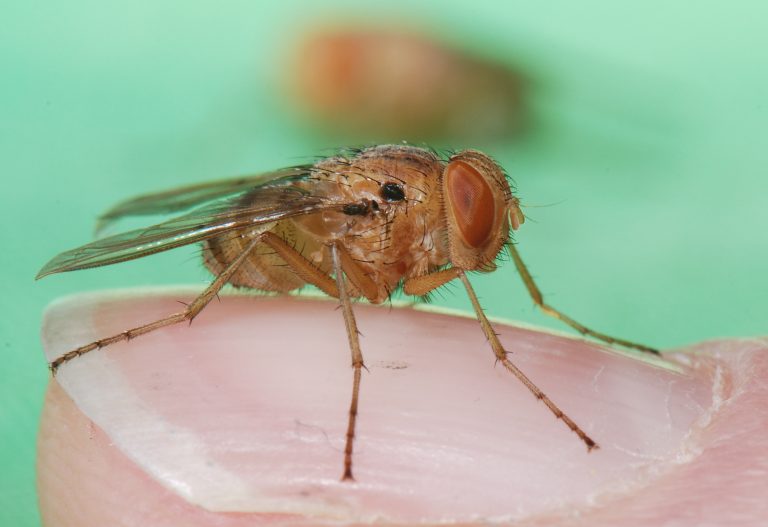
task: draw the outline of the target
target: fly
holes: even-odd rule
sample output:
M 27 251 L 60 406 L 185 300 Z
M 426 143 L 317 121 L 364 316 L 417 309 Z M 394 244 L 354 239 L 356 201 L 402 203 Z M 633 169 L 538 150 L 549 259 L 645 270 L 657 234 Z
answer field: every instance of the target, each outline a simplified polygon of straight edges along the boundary
M 503 169 L 492 158 L 476 150 L 463 150 L 444 158 L 429 149 L 399 145 L 383 145 L 343 152 L 312 164 L 288 168 L 254 176 L 194 185 L 138 197 L 120 203 L 101 216 L 98 229 L 129 216 L 188 212 L 159 224 L 110 236 L 58 255 L 44 266 L 36 277 L 118 263 L 201 241 L 204 247 L 204 264 L 216 277 L 209 286 L 181 312 L 84 345 L 62 355 L 49 364 L 53 374 L 67 362 L 96 349 L 133 338 L 173 324 L 192 320 L 226 284 L 282 294 L 311 284 L 340 301 L 348 335 L 353 371 L 353 386 L 343 464 L 342 480 L 353 480 L 353 451 L 362 370 L 365 366 L 351 300 L 363 298 L 374 304 L 385 302 L 399 286 L 407 294 L 421 297 L 453 280 L 459 280 L 465 288 L 482 329 L 498 361 L 518 379 L 582 440 L 590 451 L 598 444 L 592 439 L 512 363 L 485 315 L 466 273 L 495 270 L 495 258 L 506 247 L 534 302 L 547 314 L 559 319 L 581 333 L 606 342 L 656 354 L 655 349 L 593 331 L 546 303 L 511 240 L 510 233 L 526 221 Z M 265 245 L 270 251 L 256 251 Z

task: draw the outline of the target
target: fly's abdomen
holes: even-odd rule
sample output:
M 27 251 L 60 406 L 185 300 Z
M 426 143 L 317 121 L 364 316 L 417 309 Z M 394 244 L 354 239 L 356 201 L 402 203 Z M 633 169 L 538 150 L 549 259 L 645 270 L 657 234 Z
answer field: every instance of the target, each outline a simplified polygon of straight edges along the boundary
M 303 287 L 305 283 L 267 244 L 259 244 L 251 253 L 229 280 L 230 284 L 239 287 L 278 292 L 287 292 Z M 208 240 L 204 248 L 204 263 L 212 273 L 219 274 L 244 250 L 255 234 L 239 231 L 232 234 Z M 279 236 L 297 251 L 303 254 L 314 249 L 314 240 L 298 236 L 295 228 L 291 222 L 279 222 L 268 230 Z

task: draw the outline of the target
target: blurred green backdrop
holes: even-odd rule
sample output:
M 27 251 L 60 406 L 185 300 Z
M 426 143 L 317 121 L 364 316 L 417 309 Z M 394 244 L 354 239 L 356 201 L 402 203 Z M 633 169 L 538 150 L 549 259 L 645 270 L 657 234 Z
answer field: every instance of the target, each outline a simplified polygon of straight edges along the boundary
M 153 284 L 204 283 L 208 280 L 191 247 L 123 265 L 32 281 L 37 269 L 54 254 L 88 241 L 96 214 L 129 195 L 185 183 L 264 170 L 306 160 L 335 144 L 303 127 L 273 79 L 285 59 L 284 49 L 314 20 L 333 20 L 343 16 L 420 27 L 499 61 L 519 66 L 532 82 L 528 102 L 534 125 L 527 136 L 482 146 L 506 165 L 527 205 L 528 221 L 518 235 L 519 247 L 551 303 L 599 330 L 666 348 L 715 337 L 766 334 L 768 196 L 768 66 L 766 62 L 768 5 L 763 2 L 668 3 L 460 1 L 362 3 L 353 1 L 256 3 L 243 0 L 198 3 L 137 1 L 5 2 L 0 37 L 0 130 L 2 263 L 2 363 L 0 378 L 0 525 L 37 525 L 34 485 L 35 432 L 47 373 L 37 335 L 43 306 L 60 295 L 88 290 Z M 474 281 L 490 314 L 566 329 L 536 312 L 511 265 Z M 468 309 L 467 299 L 455 287 L 439 304 Z

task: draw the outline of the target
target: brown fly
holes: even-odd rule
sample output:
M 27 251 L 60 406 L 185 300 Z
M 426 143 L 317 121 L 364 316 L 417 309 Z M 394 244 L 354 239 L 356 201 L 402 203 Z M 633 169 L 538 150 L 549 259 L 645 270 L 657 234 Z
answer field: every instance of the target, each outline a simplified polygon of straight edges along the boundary
M 195 185 L 138 197 L 119 204 L 100 217 L 101 228 L 123 217 L 191 211 L 156 225 L 107 237 L 55 256 L 36 277 L 112 264 L 199 242 L 204 244 L 204 263 L 217 278 L 181 312 L 84 345 L 64 354 L 49 364 L 54 373 L 67 361 L 116 342 L 128 340 L 166 326 L 194 318 L 226 284 L 284 294 L 310 283 L 341 302 L 352 357 L 353 383 L 344 457 L 343 480 L 352 480 L 352 457 L 363 361 L 351 299 L 363 298 L 376 304 L 386 301 L 399 286 L 408 295 L 423 296 L 454 279 L 462 281 L 478 319 L 497 359 L 581 439 L 591 451 L 597 444 L 509 360 L 503 347 L 481 307 L 466 274 L 471 271 L 492 271 L 499 254 L 506 246 L 534 302 L 547 314 L 559 319 L 582 333 L 606 342 L 653 353 L 654 349 L 593 331 L 547 304 L 509 237 L 525 220 L 503 169 L 486 154 L 468 149 L 443 158 L 432 150 L 403 145 L 385 145 L 346 151 L 313 164 L 283 169 L 260 175 Z

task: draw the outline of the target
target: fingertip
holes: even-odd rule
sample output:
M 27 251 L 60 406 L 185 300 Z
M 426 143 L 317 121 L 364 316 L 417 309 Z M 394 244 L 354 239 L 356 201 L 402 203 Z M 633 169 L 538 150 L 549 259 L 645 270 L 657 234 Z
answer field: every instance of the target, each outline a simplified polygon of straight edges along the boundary
M 115 513 L 123 510 L 104 494 L 117 489 L 137 507 L 161 517 L 166 509 L 187 511 L 207 518 L 256 515 L 280 520 L 412 523 L 418 521 L 522 520 L 559 510 L 588 510 L 600 496 L 649 485 L 678 455 L 712 396 L 706 376 L 688 375 L 603 351 L 593 344 L 512 326 L 496 325 L 503 340 L 514 344 L 515 362 L 597 442 L 586 452 L 578 438 L 502 368 L 493 368 L 493 357 L 475 320 L 400 309 L 386 310 L 360 305 L 355 307 L 369 371 L 363 379 L 353 468 L 356 480 L 340 480 L 351 382 L 343 323 L 332 302 L 283 298 L 231 297 L 208 307 L 191 327 L 170 327 L 135 340 L 92 352 L 62 367 L 47 402 L 40 442 L 41 502 L 49 512 L 74 500 L 86 512 L 90 503 L 108 503 Z M 50 357 L 71 347 L 171 313 L 179 294 L 91 296 L 58 303 L 46 316 L 44 340 Z M 81 423 L 89 423 L 104 441 L 92 441 Z M 82 478 L 80 474 L 92 469 L 103 476 Z

